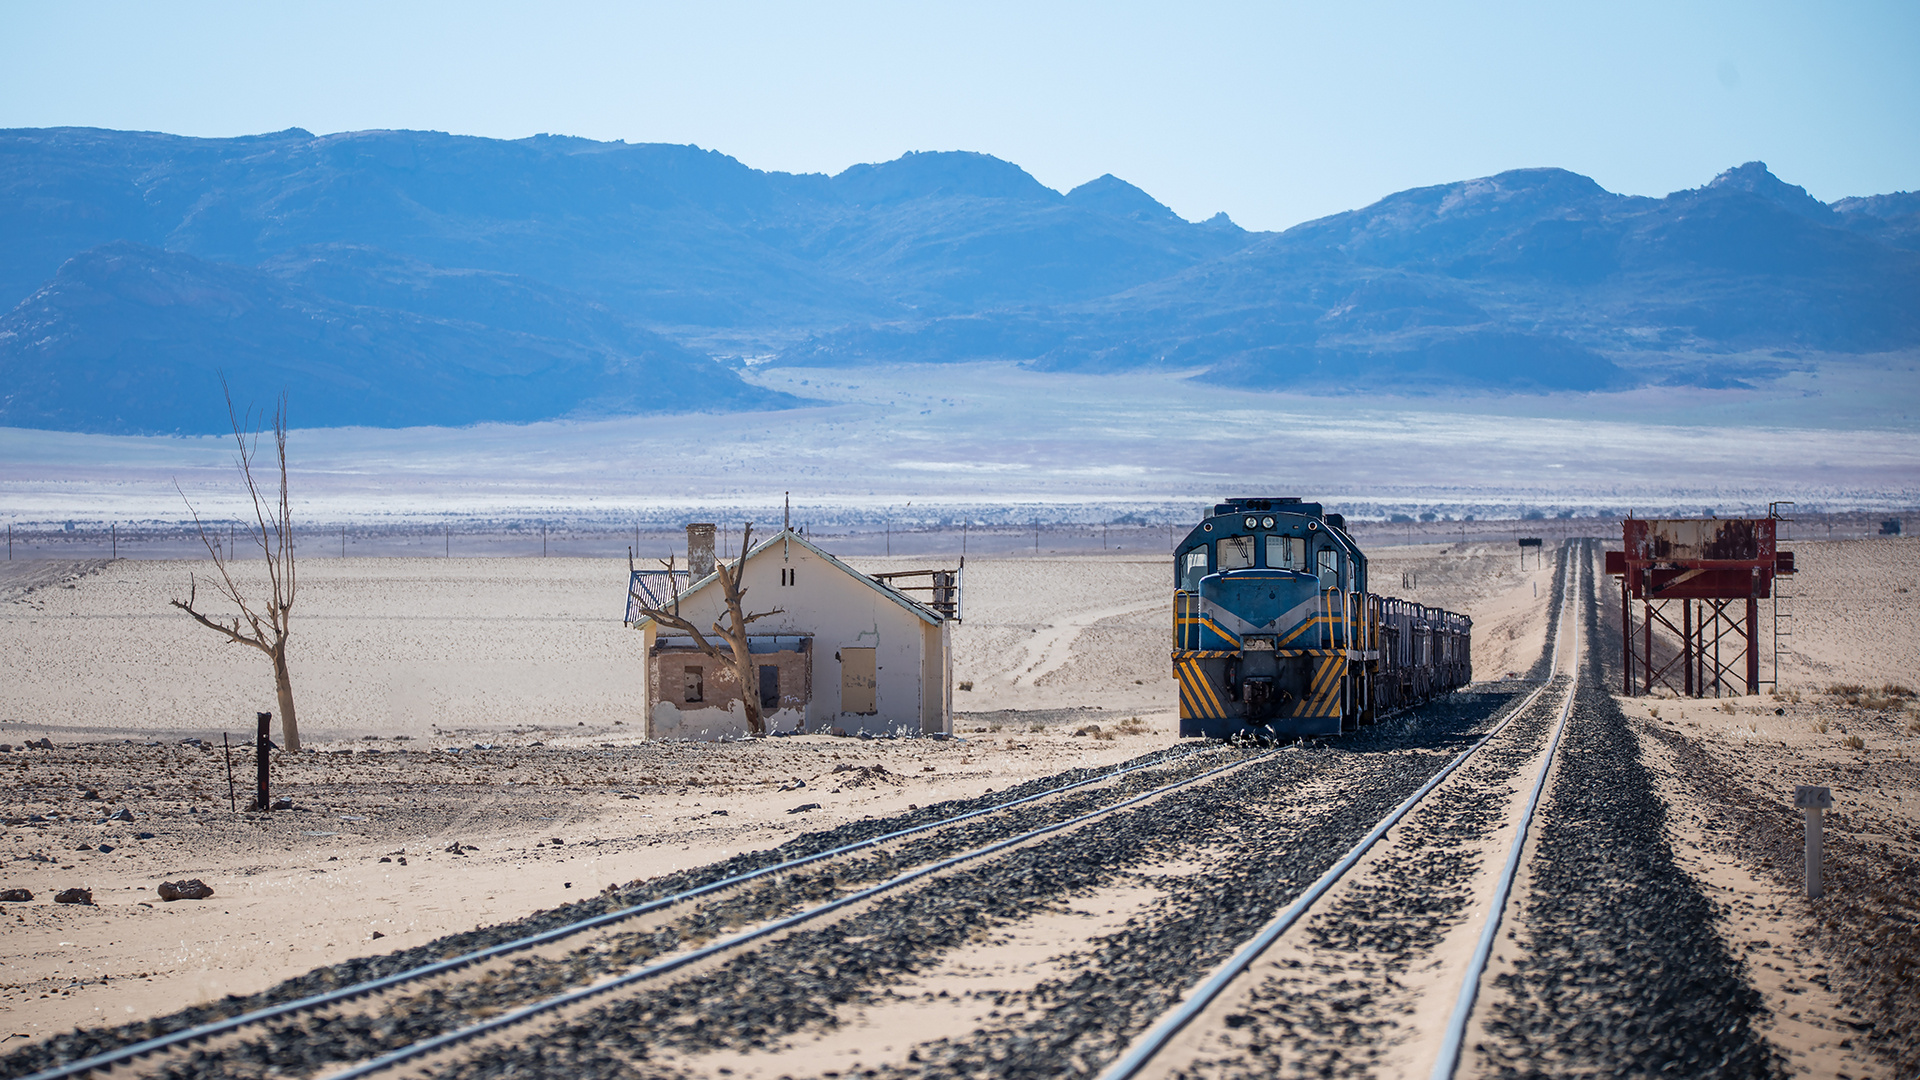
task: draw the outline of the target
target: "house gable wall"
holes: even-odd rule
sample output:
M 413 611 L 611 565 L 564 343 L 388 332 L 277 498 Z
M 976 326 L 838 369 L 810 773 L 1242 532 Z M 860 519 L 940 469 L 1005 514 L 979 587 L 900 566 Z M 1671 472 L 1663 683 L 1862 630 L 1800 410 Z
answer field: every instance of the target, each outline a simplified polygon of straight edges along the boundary
M 744 576 L 746 612 L 784 609 L 749 625 L 751 635 L 810 634 L 811 693 L 804 709 L 783 709 L 772 721 L 770 730 L 794 731 L 804 714 L 804 731 L 824 731 L 837 727 L 851 734 L 905 734 L 945 730 L 946 625 L 934 624 L 800 544 L 776 539 L 749 558 Z M 696 710 L 676 705 L 675 672 L 657 672 L 650 646 L 646 690 L 649 733 L 655 737 L 720 738 L 746 735 L 745 716 L 736 700 L 730 713 L 712 704 Z M 875 648 L 877 712 L 869 716 L 842 712 L 840 651 L 855 647 Z M 724 619 L 725 601 L 717 582 L 682 600 L 681 616 L 704 628 Z M 709 703 L 722 700 L 716 692 L 707 693 Z

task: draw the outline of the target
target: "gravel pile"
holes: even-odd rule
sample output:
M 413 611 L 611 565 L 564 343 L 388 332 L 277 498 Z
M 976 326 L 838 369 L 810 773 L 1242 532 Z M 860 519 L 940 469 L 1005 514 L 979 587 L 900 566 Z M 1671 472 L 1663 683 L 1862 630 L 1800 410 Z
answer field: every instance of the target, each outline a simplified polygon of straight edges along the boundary
M 1537 828 L 1533 875 L 1512 932 L 1524 958 L 1483 998 L 1489 1038 L 1469 1048 L 1465 1069 L 1503 1077 L 1669 1075 L 1692 1077 L 1762 1077 L 1783 1075 L 1783 1061 L 1753 1027 L 1763 1005 L 1715 928 L 1713 905 L 1675 861 L 1664 832 L 1666 811 L 1623 714 L 1610 695 L 1601 649 L 1589 649 L 1558 768 Z M 1597 612 L 1589 606 L 1583 633 L 1589 642 L 1598 634 Z

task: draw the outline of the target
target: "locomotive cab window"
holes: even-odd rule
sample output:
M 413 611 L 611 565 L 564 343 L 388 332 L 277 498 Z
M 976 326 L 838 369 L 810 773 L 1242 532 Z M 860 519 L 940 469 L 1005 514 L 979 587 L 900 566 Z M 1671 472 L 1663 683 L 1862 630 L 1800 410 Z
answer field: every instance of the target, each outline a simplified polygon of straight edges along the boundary
M 1183 558 L 1181 567 L 1179 588 L 1191 592 L 1197 590 L 1200 579 L 1206 575 L 1208 568 L 1208 549 L 1203 546 L 1187 553 Z
M 1245 536 L 1224 538 L 1217 542 L 1217 565 L 1220 570 L 1226 570 L 1252 567 L 1254 563 L 1254 538 Z
M 1301 571 L 1306 570 L 1306 543 L 1303 537 L 1279 535 L 1269 535 L 1266 539 L 1266 564 L 1267 568 Z
M 1340 552 L 1331 548 L 1322 548 L 1318 555 L 1318 571 L 1321 589 L 1339 588 L 1342 562 Z

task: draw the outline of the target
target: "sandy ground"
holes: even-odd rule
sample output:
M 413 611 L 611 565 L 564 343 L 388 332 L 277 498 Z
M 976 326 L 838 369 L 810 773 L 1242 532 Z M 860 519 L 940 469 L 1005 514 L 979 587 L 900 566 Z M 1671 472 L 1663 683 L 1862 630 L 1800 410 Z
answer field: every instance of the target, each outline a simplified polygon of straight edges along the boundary
M 810 736 L 749 745 L 644 744 L 630 698 L 639 639 L 619 624 L 624 559 L 316 559 L 302 565 L 294 664 L 303 736 L 313 753 L 275 757 L 275 790 L 294 799 L 298 812 L 256 816 L 230 811 L 222 732 L 242 743 L 256 708 L 271 708 L 271 686 L 259 657 L 219 642 L 166 605 L 204 565 L 184 562 L 14 563 L 0 577 L 0 728 L 4 846 L 0 846 L 0 886 L 32 889 L 33 902 L 0 906 L 0 1039 L 34 1038 L 78 1024 L 126 1020 L 229 993 L 256 991 L 314 966 L 526 914 L 604 887 L 779 843 L 801 831 L 989 790 L 1065 769 L 1128 759 L 1173 739 L 1175 698 L 1167 662 L 1169 561 L 1161 556 L 970 559 L 966 624 L 954 635 L 959 741 L 859 741 Z M 1538 649 L 1548 570 L 1520 572 L 1511 551 L 1486 544 L 1383 549 L 1374 574 L 1386 591 L 1468 611 L 1488 632 L 1476 635 L 1476 667 L 1484 674 L 1524 669 Z M 206 901 L 160 902 L 158 882 L 201 877 L 217 891 Z M 52 892 L 77 885 L 93 890 L 94 907 L 51 904 Z M 835 767 L 865 765 L 886 771 L 856 788 Z M 242 807 L 252 772 L 249 751 L 234 754 Z M 1107 738 L 1073 734 L 1096 723 L 1107 737 L 1130 716 L 1144 729 Z M 875 571 L 922 564 L 900 558 L 856 560 Z M 58 750 L 19 749 L 46 737 Z
M 1920 536 L 1826 542 L 1788 539 L 1780 546 L 1794 550 L 1799 573 L 1780 580 L 1787 636 L 1781 638 L 1780 684 L 1783 688 L 1816 689 L 1837 683 L 1900 683 L 1920 690 Z M 1769 606 L 1762 604 L 1763 634 L 1768 628 Z
M 1920 544 L 1911 538 L 1792 543 L 1800 572 L 1787 582 L 1793 633 L 1783 639 L 1778 692 L 1713 699 L 1677 699 L 1671 694 L 1622 700 L 1649 761 L 1669 782 L 1669 831 L 1677 857 L 1721 906 L 1721 928 L 1768 1004 L 1765 1035 L 1782 1051 L 1795 1075 L 1818 1077 L 1910 1076 L 1920 1072 L 1920 1007 L 1912 997 L 1911 971 L 1920 958 L 1920 942 L 1911 931 L 1920 903 L 1920 701 L 1920 610 L 1911 591 L 1920 586 Z M 1804 896 L 1804 816 L 1793 808 L 1794 787 L 1802 783 L 1830 787 L 1836 808 L 1825 815 L 1826 891 L 1820 900 Z M 1618 634 L 1616 605 L 1609 629 Z

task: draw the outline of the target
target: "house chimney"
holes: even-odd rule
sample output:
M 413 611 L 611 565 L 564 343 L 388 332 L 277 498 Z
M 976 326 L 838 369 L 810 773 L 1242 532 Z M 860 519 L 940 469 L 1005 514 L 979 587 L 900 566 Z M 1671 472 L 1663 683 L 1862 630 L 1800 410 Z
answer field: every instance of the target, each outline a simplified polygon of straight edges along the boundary
M 693 581 L 698 581 L 713 572 L 715 563 L 715 546 L 716 526 L 712 523 L 691 523 L 686 526 L 688 568 Z

